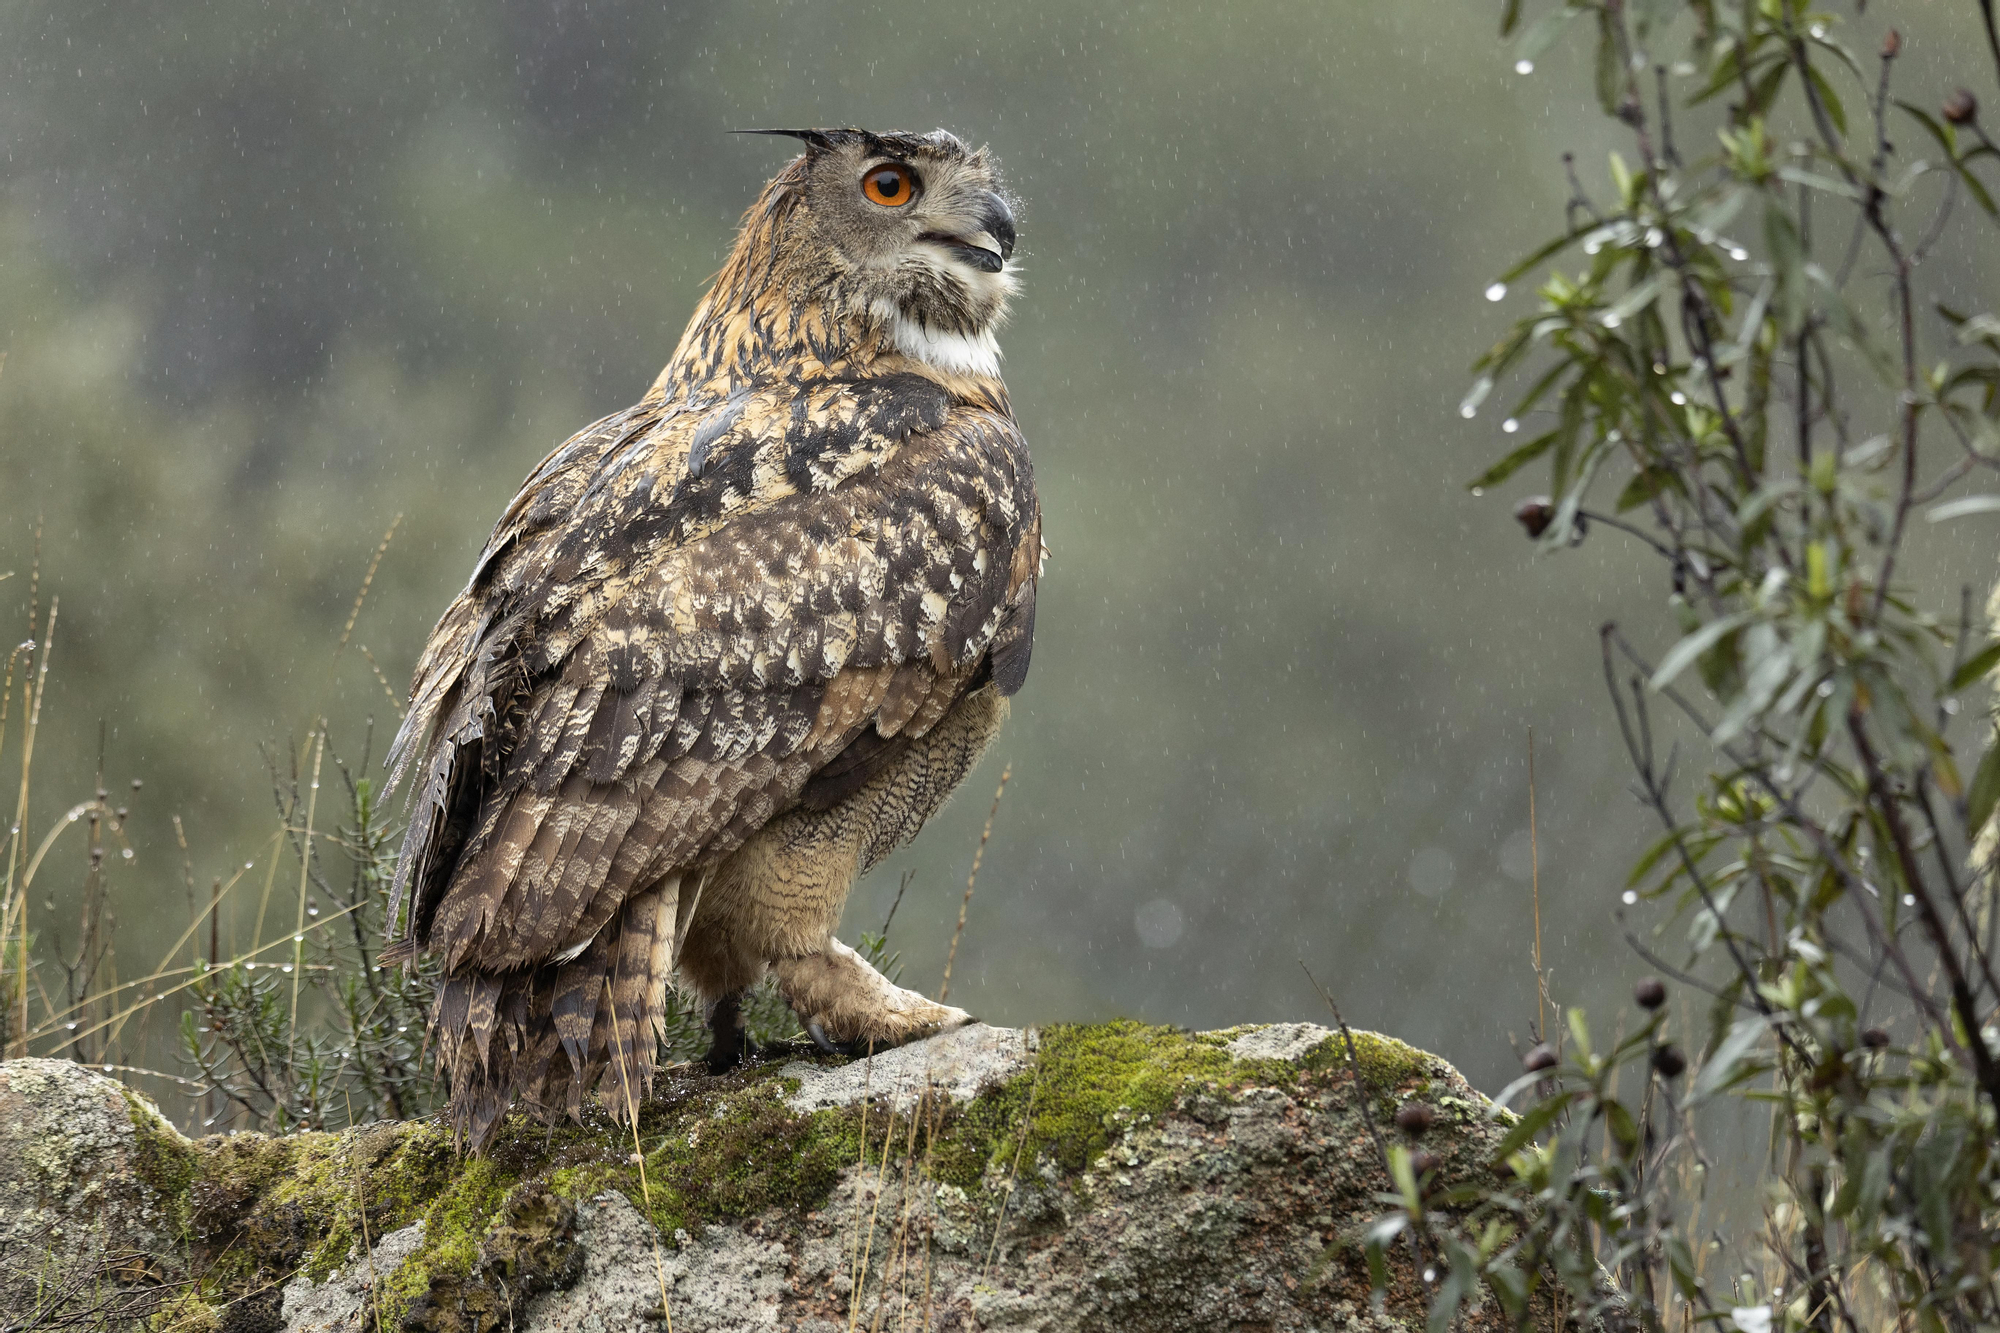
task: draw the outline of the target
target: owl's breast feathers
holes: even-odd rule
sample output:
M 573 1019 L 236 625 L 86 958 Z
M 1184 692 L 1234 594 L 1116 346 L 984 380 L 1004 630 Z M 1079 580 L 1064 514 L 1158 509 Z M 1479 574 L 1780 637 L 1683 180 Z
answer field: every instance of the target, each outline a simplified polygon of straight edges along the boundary
M 933 727 L 964 694 L 988 682 L 1012 695 L 1028 673 L 1042 537 L 1030 460 L 1001 393 L 966 393 L 918 372 L 808 378 L 790 377 L 673 399 L 657 396 L 587 427 L 544 459 L 503 516 L 466 589 L 442 617 L 423 655 L 393 759 L 398 777 L 422 754 L 415 810 L 396 885 L 412 894 L 407 947 L 442 948 L 446 967 L 518 968 L 542 963 L 588 942 L 627 895 L 657 879 L 726 854 L 775 814 L 800 803 L 826 804 L 865 782 L 896 744 Z

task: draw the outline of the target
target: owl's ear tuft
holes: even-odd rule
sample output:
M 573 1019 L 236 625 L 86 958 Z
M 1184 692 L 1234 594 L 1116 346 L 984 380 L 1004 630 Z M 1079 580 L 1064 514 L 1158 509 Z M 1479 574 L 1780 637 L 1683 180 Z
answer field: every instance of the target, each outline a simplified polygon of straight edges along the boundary
M 820 152 L 830 150 L 850 131 L 804 128 L 758 128 L 735 130 L 731 133 L 795 138 L 805 143 L 810 151 Z

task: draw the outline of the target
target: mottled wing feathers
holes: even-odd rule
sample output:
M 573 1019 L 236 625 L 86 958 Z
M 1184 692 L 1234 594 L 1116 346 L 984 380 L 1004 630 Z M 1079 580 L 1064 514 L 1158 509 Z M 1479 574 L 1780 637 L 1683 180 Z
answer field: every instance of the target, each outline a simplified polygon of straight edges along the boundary
M 1041 538 L 1028 457 L 1012 421 L 999 411 L 956 403 L 930 378 L 899 375 L 768 384 L 669 404 L 655 399 L 591 425 L 542 462 L 502 519 L 467 588 L 442 618 L 421 661 L 394 760 L 399 776 L 425 745 L 399 876 L 413 944 L 441 952 L 448 979 L 438 1016 L 447 1043 L 464 1038 L 482 1065 L 493 1057 L 495 1028 L 514 1032 L 508 1058 L 545 1063 L 549 1051 L 522 1047 L 537 1012 L 552 1020 L 584 1089 L 588 1062 L 608 1049 L 590 1033 L 623 1011 L 612 972 L 639 957 L 609 939 L 626 931 L 667 960 L 646 973 L 663 984 L 677 907 L 671 900 L 637 916 L 639 899 L 725 855 L 809 788 L 818 799 L 866 780 L 903 736 L 927 731 L 979 677 L 1011 693 L 1025 676 Z M 549 994 L 523 997 L 471 977 L 557 967 Z

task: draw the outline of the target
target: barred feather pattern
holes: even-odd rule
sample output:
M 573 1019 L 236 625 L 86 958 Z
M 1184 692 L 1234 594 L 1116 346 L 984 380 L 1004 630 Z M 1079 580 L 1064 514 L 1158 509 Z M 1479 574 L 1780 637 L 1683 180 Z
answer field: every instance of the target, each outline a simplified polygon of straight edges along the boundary
M 864 312 L 842 313 L 838 290 L 802 302 L 800 280 L 771 258 L 795 201 L 782 174 L 747 218 L 736 248 L 660 380 L 641 403 L 587 426 L 540 463 L 500 520 L 467 586 L 437 624 L 416 671 L 408 718 L 392 752 L 392 782 L 413 777 L 413 811 L 395 882 L 401 956 L 434 952 L 444 964 L 432 1035 L 452 1086 L 452 1122 L 476 1147 L 488 1142 L 514 1100 L 541 1114 L 575 1113 L 593 1091 L 618 1115 L 649 1089 L 666 985 L 707 871 L 782 812 L 840 800 L 988 679 L 1010 695 L 1026 675 L 1042 540 L 1030 460 L 998 380 L 939 371 L 899 354 Z

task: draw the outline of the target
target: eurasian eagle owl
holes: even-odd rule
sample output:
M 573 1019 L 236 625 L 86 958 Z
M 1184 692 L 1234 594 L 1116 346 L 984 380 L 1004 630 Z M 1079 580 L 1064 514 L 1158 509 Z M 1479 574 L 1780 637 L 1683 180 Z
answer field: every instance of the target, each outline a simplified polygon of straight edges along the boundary
M 717 1070 L 736 1062 L 744 1045 L 738 998 L 768 971 L 816 1041 L 887 1046 L 970 1018 L 891 983 L 832 935 L 855 877 L 916 833 L 983 753 L 1027 674 L 1043 545 L 1031 463 L 1000 376 L 995 335 L 1013 287 L 1014 216 L 990 158 L 948 134 L 787 131 L 807 147 L 765 187 L 663 372 L 638 404 L 588 426 L 548 455 L 521 488 L 423 652 L 392 763 L 419 778 L 395 891 L 409 905 L 396 955 L 436 954 L 443 970 L 432 1033 L 451 1083 L 451 1120 L 476 1147 L 489 1141 L 514 1098 L 544 1117 L 576 1110 L 592 1089 L 619 1115 L 649 1088 L 670 973 L 706 1001 Z

